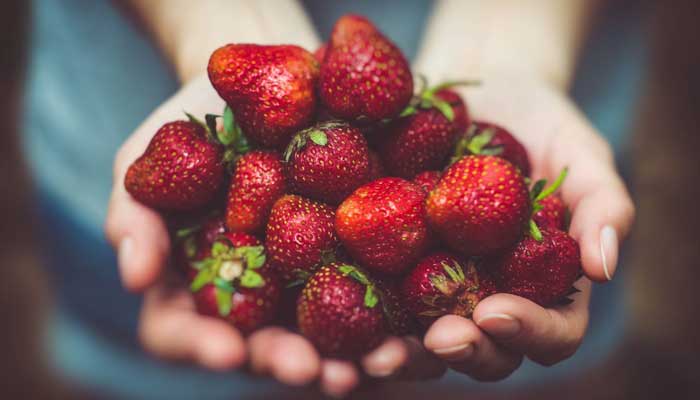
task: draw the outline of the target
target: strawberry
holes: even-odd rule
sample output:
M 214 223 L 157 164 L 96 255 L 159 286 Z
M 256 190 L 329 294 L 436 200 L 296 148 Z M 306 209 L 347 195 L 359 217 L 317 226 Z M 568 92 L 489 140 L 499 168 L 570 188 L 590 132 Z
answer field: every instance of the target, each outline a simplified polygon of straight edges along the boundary
M 316 60 L 319 64 L 319 65 L 323 63 L 325 56 L 327 48 L 327 44 L 325 43 L 321 45 L 314 51 L 313 55 Z
M 192 265 L 192 261 L 200 261 L 210 255 L 211 247 L 215 241 L 221 237 L 226 231 L 224 219 L 217 215 L 205 219 L 199 224 L 178 229 L 175 231 L 174 238 L 175 245 L 174 250 L 174 256 L 175 264 L 180 271 L 184 273 L 190 282 L 199 271 Z M 259 240 L 257 243 L 252 245 L 260 245 Z M 251 236 L 253 239 L 258 240 Z
M 448 83 L 424 91 L 417 99 L 417 103 L 411 105 L 402 113 L 402 117 L 394 121 L 387 126 L 385 134 L 380 138 L 378 147 L 379 151 L 384 157 L 384 164 L 391 175 L 408 179 L 412 178 L 421 171 L 434 169 L 441 170 L 445 165 L 452 152 L 458 136 L 465 131 L 469 123 L 469 118 L 465 104 L 457 93 L 446 88 L 454 84 Z
M 376 180 L 387 175 L 381 160 L 378 154 L 374 150 L 369 149 L 369 165 L 368 182 Z
M 214 51 L 210 58 L 208 68 L 209 79 L 218 93 L 234 111 L 236 123 L 242 128 L 248 138 L 264 146 L 277 147 L 285 145 L 293 134 L 309 124 L 313 116 L 316 103 L 315 86 L 319 70 L 318 63 L 312 54 L 298 46 L 281 45 L 229 44 Z
M 339 244 L 333 225 L 335 214 L 330 206 L 295 195 L 285 195 L 278 199 L 273 206 L 267 226 L 266 235 L 266 246 L 270 263 L 286 281 L 294 280 L 301 275 L 307 275 L 322 263 L 324 258 L 334 253 Z
M 506 160 L 498 157 L 477 155 L 463 157 L 448 168 L 435 188 L 429 193 L 426 203 L 428 218 L 432 227 L 450 247 L 464 255 L 486 255 L 506 249 L 520 239 L 531 212 L 531 204 L 526 183 L 518 168 Z
M 456 256 L 443 252 L 437 252 L 427 256 L 420 261 L 403 280 L 402 287 L 402 294 L 405 305 L 421 324 L 427 327 L 435 320 L 441 316 L 451 314 L 469 318 L 479 301 L 496 292 L 494 280 L 472 260 L 466 262 Z
M 544 307 L 550 307 L 566 301 L 566 296 L 576 291 L 572 286 L 582 273 L 579 247 L 577 242 L 565 232 L 547 227 L 540 231 L 541 237 L 539 241 L 531 235 L 527 235 L 514 247 L 501 254 L 485 259 L 485 267 L 493 274 L 499 291 L 514 294 L 528 299 Z
M 290 143 L 284 155 L 288 180 L 291 190 L 295 193 L 331 204 L 337 204 L 350 194 L 358 187 L 367 182 L 369 171 L 369 158 L 367 142 L 359 130 L 346 123 L 337 120 L 320 123 L 296 134 Z
M 556 195 L 551 195 L 544 198 L 540 201 L 541 209 L 533 213 L 533 220 L 540 228 L 548 227 L 562 230 L 566 230 L 567 222 L 567 217 L 568 211 L 560 196 Z
M 190 288 L 193 293 L 197 309 L 200 313 L 225 319 L 245 334 L 249 333 L 272 320 L 276 314 L 280 295 L 281 287 L 277 279 L 270 269 L 265 267 L 266 259 L 263 246 L 253 237 L 244 233 L 229 233 L 212 244 L 206 257 L 192 264 L 199 271 L 190 284 Z
M 526 177 L 530 176 L 531 169 L 527 152 L 523 145 L 506 129 L 498 125 L 488 122 L 474 121 L 467 132 L 458 142 L 455 149 L 455 158 L 459 159 L 464 155 L 471 154 L 494 155 L 506 159 L 520 169 L 522 175 Z
M 394 335 L 403 336 L 411 334 L 416 332 L 415 322 L 411 314 L 404 303 L 401 292 L 401 288 L 398 284 L 397 280 L 390 277 L 386 277 L 382 278 L 374 277 L 374 282 L 381 297 L 382 304 L 384 308 L 384 312 L 388 325 L 388 332 Z
M 426 171 L 420 173 L 413 178 L 412 182 L 417 185 L 421 187 L 427 194 L 436 186 L 439 181 L 441 177 L 441 172 L 432 170 Z
M 408 62 L 398 48 L 388 39 L 369 21 L 363 17 L 354 15 L 345 15 L 336 22 L 327 46 L 325 57 L 320 69 L 319 82 L 319 96 L 326 108 L 336 117 L 351 121 L 357 120 L 378 121 L 398 115 L 410 101 L 413 91 L 413 80 Z
M 324 356 L 348 358 L 357 358 L 379 345 L 386 335 L 388 328 L 379 291 L 374 282 L 360 269 L 348 264 L 331 263 L 323 266 L 310 277 L 303 290 L 297 304 L 297 321 L 300 332 L 313 343 Z
M 284 174 L 284 168 L 278 153 L 273 151 L 256 150 L 242 156 L 236 160 L 234 172 L 231 178 L 226 207 L 226 224 L 229 230 L 253 233 L 263 230 L 273 204 L 286 190 L 286 182 Z
M 425 193 L 419 186 L 399 178 L 381 178 L 359 188 L 343 201 L 336 211 L 335 229 L 343 244 L 354 259 L 367 268 L 380 273 L 396 274 L 401 272 L 410 266 L 421 256 L 428 246 L 428 230 L 424 203 Z
M 165 211 L 182 211 L 194 209 L 203 206 L 212 200 L 224 184 L 225 169 L 223 160 L 224 149 L 214 138 L 205 126 L 190 115 L 190 121 L 175 121 L 164 124 L 156 133 L 142 155 L 130 165 L 126 173 L 124 184 L 127 191 L 138 201 L 150 207 Z

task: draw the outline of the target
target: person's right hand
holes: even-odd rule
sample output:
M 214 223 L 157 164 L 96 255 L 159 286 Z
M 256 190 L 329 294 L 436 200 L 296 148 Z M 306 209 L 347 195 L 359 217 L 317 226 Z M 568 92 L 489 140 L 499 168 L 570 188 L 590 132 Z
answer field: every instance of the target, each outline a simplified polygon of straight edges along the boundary
M 139 328 L 139 337 L 146 350 L 163 359 L 189 361 L 213 370 L 231 370 L 249 362 L 252 372 L 270 375 L 281 382 L 292 385 L 304 385 L 317 379 L 323 391 L 331 395 L 344 395 L 360 382 L 360 372 L 353 362 L 322 358 L 310 343 L 300 335 L 279 327 L 264 328 L 246 338 L 230 325 L 222 320 L 198 314 L 186 286 L 174 279 L 165 269 L 171 246 L 165 222 L 157 212 L 139 203 L 125 190 L 123 182 L 126 171 L 131 163 L 142 154 L 157 129 L 165 122 L 185 118 L 183 110 L 201 118 L 207 113 L 216 113 L 223 109 L 224 104 L 210 85 L 205 75 L 186 84 L 181 90 L 155 110 L 127 140 L 118 152 L 114 165 L 114 181 L 105 228 L 108 239 L 118 252 L 119 268 L 123 284 L 129 291 L 145 293 Z M 439 376 L 445 371 L 445 366 L 423 347 L 417 339 L 391 337 L 371 353 L 363 357 L 359 364 L 367 375 L 378 378 L 399 377 L 415 379 Z

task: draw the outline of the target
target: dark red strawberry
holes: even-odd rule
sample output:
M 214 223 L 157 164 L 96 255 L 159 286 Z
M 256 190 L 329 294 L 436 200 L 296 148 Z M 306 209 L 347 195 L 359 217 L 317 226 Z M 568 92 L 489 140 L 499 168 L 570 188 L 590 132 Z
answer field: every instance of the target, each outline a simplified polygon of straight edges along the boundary
M 440 179 L 442 175 L 440 171 L 425 171 L 420 173 L 413 178 L 412 182 L 417 185 L 421 187 L 427 194 L 436 186 Z
M 410 267 L 426 251 L 428 244 L 428 230 L 424 203 L 425 193 L 419 186 L 399 178 L 381 178 L 359 188 L 344 201 L 336 210 L 335 229 L 343 244 L 356 261 L 367 268 L 380 273 L 397 274 Z
M 228 193 L 226 211 L 226 225 L 232 231 L 240 231 L 252 233 L 263 231 L 273 203 L 286 192 L 286 183 L 283 166 L 278 152 L 257 150 L 248 153 L 240 157 L 236 162 Z
M 334 26 L 323 63 L 320 70 L 319 85 L 320 98 L 332 115 L 349 121 L 358 120 L 378 121 L 396 116 L 406 107 L 413 93 L 413 80 L 408 62 L 398 48 L 388 39 L 368 20 L 360 16 L 347 15 L 340 18 Z
M 527 152 L 523 145 L 508 131 L 504 128 L 498 125 L 492 123 L 479 121 L 474 121 L 464 136 L 457 144 L 455 152 L 455 157 L 460 158 L 465 155 L 471 154 L 494 155 L 506 159 L 519 168 L 523 176 L 530 176 L 531 169 Z
M 160 128 L 150 142 L 143 155 L 133 162 L 126 173 L 124 184 L 127 191 L 138 201 L 150 207 L 162 210 L 184 211 L 203 206 L 212 200 L 224 184 L 224 176 L 223 147 L 215 141 L 214 137 L 208 132 L 207 128 L 191 117 L 191 121 L 176 121 L 167 123 Z
M 248 138 L 265 146 L 278 147 L 285 145 L 293 134 L 308 125 L 312 119 L 316 103 L 315 86 L 319 70 L 318 63 L 312 54 L 298 46 L 283 45 L 229 44 L 214 51 L 209 61 L 208 70 L 209 78 L 214 88 L 234 111 L 236 122 L 243 130 Z
M 526 183 L 518 168 L 506 160 L 498 157 L 477 155 L 463 157 L 448 168 L 435 188 L 429 193 L 426 204 L 428 217 L 432 227 L 450 247 L 464 255 L 487 255 L 506 249 L 520 239 L 531 215 L 531 204 Z
M 322 263 L 325 257 L 333 254 L 339 244 L 333 225 L 335 216 L 333 209 L 325 204 L 294 195 L 285 195 L 277 200 L 273 206 L 267 226 L 266 235 L 266 246 L 270 264 L 275 269 L 288 281 L 297 279 L 301 273 L 309 274 Z
M 370 149 L 369 152 L 369 165 L 368 182 L 376 180 L 382 177 L 387 176 L 381 160 L 378 154 L 374 151 Z
M 386 277 L 382 278 L 374 277 L 373 280 L 378 290 L 388 325 L 388 332 L 394 335 L 403 336 L 411 334 L 416 332 L 416 325 L 414 319 L 404 303 L 401 293 L 401 289 L 396 280 L 391 277 Z
M 541 228 L 545 228 L 545 227 L 558 229 L 562 230 L 566 230 L 567 221 L 567 209 L 559 195 L 550 195 L 540 201 L 541 209 L 535 212 L 532 217 L 535 223 Z
M 374 283 L 366 274 L 356 267 L 348 264 L 331 263 L 323 266 L 312 275 L 304 288 L 298 301 L 297 312 L 298 327 L 302 334 L 311 341 L 324 356 L 351 358 L 357 358 L 379 345 L 386 335 L 388 329 L 380 294 Z
M 294 193 L 331 204 L 337 204 L 368 180 L 370 163 L 367 142 L 359 130 L 346 123 L 336 120 L 317 124 L 296 134 L 290 143 L 284 155 L 289 186 Z
M 441 86 L 426 90 L 417 98 L 419 102 L 408 107 L 401 115 L 407 115 L 389 124 L 379 141 L 378 151 L 384 156 L 383 162 L 390 174 L 408 179 L 413 178 L 417 173 L 427 170 L 441 170 L 447 163 L 448 159 L 452 153 L 457 139 L 466 129 L 469 123 L 466 106 L 458 94 Z
M 402 287 L 402 293 L 404 304 L 423 326 L 429 326 L 432 322 L 441 316 L 451 314 L 469 318 L 478 303 L 486 297 L 496 292 L 494 280 L 472 260 L 466 262 L 459 257 L 443 252 L 437 252 L 423 258 L 418 264 L 404 279 Z
M 565 300 L 566 296 L 575 292 L 572 285 L 581 275 L 581 263 L 578 243 L 566 233 L 557 229 L 542 228 L 540 242 L 530 235 L 523 238 L 517 245 L 505 252 L 496 256 L 485 259 L 485 265 L 495 278 L 499 292 L 505 292 L 524 297 L 544 307 L 554 306 Z

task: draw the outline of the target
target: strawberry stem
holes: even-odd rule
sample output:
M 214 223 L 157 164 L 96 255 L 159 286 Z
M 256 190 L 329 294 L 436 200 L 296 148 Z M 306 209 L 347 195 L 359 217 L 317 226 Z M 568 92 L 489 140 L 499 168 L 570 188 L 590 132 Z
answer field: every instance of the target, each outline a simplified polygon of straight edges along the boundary
M 561 185 L 565 179 L 568 173 L 568 167 L 565 167 L 561 172 L 553 184 L 545 188 L 536 196 L 535 201 L 539 201 L 545 198 L 555 192 Z
M 529 224 L 529 232 L 532 237 L 537 241 L 539 242 L 543 240 L 543 237 L 541 232 L 534 220 L 530 219 Z

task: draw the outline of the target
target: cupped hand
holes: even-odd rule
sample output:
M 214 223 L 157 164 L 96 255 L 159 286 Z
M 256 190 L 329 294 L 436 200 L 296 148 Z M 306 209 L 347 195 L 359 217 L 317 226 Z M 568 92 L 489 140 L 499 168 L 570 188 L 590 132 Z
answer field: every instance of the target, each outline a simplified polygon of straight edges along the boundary
M 141 155 L 158 128 L 165 122 L 185 118 L 183 110 L 200 117 L 223 109 L 224 104 L 210 85 L 205 75 L 193 80 L 151 114 L 146 120 L 126 141 L 117 154 L 114 165 L 114 181 L 105 228 L 108 239 L 117 250 L 120 274 L 123 284 L 128 290 L 145 293 L 139 328 L 139 337 L 146 350 L 164 359 L 193 362 L 213 370 L 231 370 L 247 364 L 254 373 L 269 375 L 286 384 L 300 386 L 317 380 L 322 390 L 331 395 L 344 395 L 359 383 L 363 374 L 377 378 L 403 378 L 410 379 L 429 378 L 441 375 L 445 370 L 444 364 L 424 348 L 416 338 L 389 337 L 376 349 L 362 358 L 357 364 L 347 361 L 322 358 L 306 338 L 281 327 L 264 328 L 246 338 L 230 325 L 218 319 L 200 315 L 196 312 L 192 298 L 183 283 L 172 277 L 165 268 L 170 250 L 170 242 L 165 222 L 157 212 L 135 201 L 124 188 L 123 180 L 128 166 Z
M 479 380 L 498 380 L 506 377 L 520 365 L 524 356 L 542 365 L 552 365 L 573 355 L 583 339 L 588 321 L 588 307 L 592 281 L 605 282 L 613 278 L 616 269 L 620 241 L 627 235 L 634 218 L 634 205 L 615 167 L 613 153 L 610 146 L 587 120 L 563 91 L 545 83 L 520 76 L 500 76 L 484 79 L 480 87 L 464 88 L 462 92 L 475 119 L 498 123 L 513 133 L 527 147 L 535 179 L 545 178 L 552 182 L 564 167 L 569 167 L 569 175 L 560 189 L 564 201 L 573 213 L 569 232 L 580 244 L 584 276 L 575 285 L 581 292 L 571 297 L 574 301 L 569 305 L 553 308 L 544 308 L 524 298 L 506 294 L 496 294 L 485 299 L 476 307 L 471 320 L 455 316 L 444 316 L 431 326 L 424 339 L 424 345 L 455 369 Z

